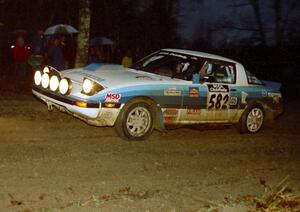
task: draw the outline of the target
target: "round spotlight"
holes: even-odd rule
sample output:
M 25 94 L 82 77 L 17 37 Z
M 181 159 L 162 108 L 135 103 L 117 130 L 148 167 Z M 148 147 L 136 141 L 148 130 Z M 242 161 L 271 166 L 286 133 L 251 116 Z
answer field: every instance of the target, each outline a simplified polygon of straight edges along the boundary
M 69 80 L 68 80 L 65 78 L 64 78 L 60 81 L 59 86 L 59 92 L 64 95 L 68 93 L 70 86 Z
M 34 75 L 34 81 L 37 86 L 39 86 L 40 85 L 42 80 L 42 76 L 41 71 L 37 70 Z
M 93 87 L 93 82 L 91 80 L 87 79 L 85 79 L 83 83 L 82 88 L 84 93 L 88 94 L 92 91 Z
M 59 78 L 55 75 L 53 75 L 50 79 L 50 90 L 52 91 L 56 91 L 58 89 L 59 85 Z
M 44 73 L 49 73 L 50 71 L 48 67 L 46 65 L 43 70 Z
M 50 82 L 49 75 L 46 73 L 45 72 L 42 76 L 42 82 L 41 80 L 42 86 L 43 88 L 47 88 L 49 85 L 49 80 Z

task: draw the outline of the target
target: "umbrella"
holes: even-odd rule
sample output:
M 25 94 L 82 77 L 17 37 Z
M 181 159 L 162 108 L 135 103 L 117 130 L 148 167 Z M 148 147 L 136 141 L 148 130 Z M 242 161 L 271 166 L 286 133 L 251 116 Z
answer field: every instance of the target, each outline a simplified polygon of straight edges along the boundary
M 104 37 L 94 37 L 94 38 L 90 40 L 90 46 L 94 46 L 109 45 L 114 45 L 114 43 L 111 39 Z
M 78 32 L 75 28 L 70 25 L 60 24 L 56 25 L 50 27 L 45 30 L 44 34 L 46 35 L 63 34 L 71 34 L 78 33 Z
M 27 30 L 23 29 L 17 29 L 11 32 L 14 34 L 19 35 L 23 35 L 27 34 Z

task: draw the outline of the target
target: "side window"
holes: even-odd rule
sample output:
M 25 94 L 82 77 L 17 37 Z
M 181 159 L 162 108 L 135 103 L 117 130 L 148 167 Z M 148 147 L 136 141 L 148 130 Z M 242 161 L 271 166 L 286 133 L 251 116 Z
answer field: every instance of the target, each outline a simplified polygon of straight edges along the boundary
M 192 80 L 194 74 L 199 73 L 200 65 L 201 61 L 189 60 L 184 60 L 179 63 L 177 63 L 173 77 L 176 78 L 185 80 L 190 81 Z
M 262 85 L 263 84 L 258 78 L 248 71 L 246 69 L 246 73 L 248 81 L 249 84 Z
M 235 79 L 236 75 L 235 68 L 234 64 L 229 64 L 218 62 L 216 62 L 206 61 L 202 67 L 200 71 L 200 76 L 203 81 L 215 83 L 220 83 L 231 84 L 235 83 Z

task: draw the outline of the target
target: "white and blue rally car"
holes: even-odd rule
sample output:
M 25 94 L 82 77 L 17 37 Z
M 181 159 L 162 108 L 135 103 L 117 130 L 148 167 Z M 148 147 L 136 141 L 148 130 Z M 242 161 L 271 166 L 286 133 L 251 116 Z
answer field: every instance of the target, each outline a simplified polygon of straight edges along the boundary
M 106 64 L 90 64 L 85 67 L 60 71 L 48 66 L 41 70 L 37 70 L 34 75 L 33 94 L 47 104 L 49 110 L 56 108 L 83 120 L 89 124 L 97 126 L 114 126 L 120 137 L 127 140 L 144 140 L 150 135 L 154 129 L 165 130 L 165 125 L 200 124 L 215 123 L 224 124 L 237 124 L 240 132 L 249 133 L 257 133 L 262 127 L 264 122 L 276 118 L 282 111 L 282 97 L 279 83 L 260 80 L 244 69 L 243 65 L 233 60 L 219 56 L 195 51 L 172 49 L 162 49 L 144 58 L 136 63 L 130 68 L 125 68 L 120 65 Z

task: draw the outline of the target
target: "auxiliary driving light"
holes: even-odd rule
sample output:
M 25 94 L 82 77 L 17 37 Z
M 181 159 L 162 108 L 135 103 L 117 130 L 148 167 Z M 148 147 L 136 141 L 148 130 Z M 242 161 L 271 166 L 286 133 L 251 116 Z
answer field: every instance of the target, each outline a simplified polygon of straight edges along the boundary
M 45 72 L 42 76 L 42 82 L 41 80 L 42 86 L 43 88 L 47 88 L 49 85 L 49 80 L 50 82 L 49 75 L 46 73 Z
M 48 67 L 46 65 L 43 70 L 44 73 L 49 73 L 50 71 Z
M 64 95 L 68 93 L 70 88 L 70 83 L 68 79 L 64 78 L 60 81 L 59 86 L 59 92 Z
M 50 79 L 50 90 L 53 91 L 57 91 L 58 88 L 60 83 L 59 82 L 59 78 L 55 75 L 53 75 Z
M 41 71 L 39 71 L 39 70 L 35 72 L 34 77 L 34 81 L 37 86 L 39 86 L 40 85 L 42 80 L 42 76 Z

